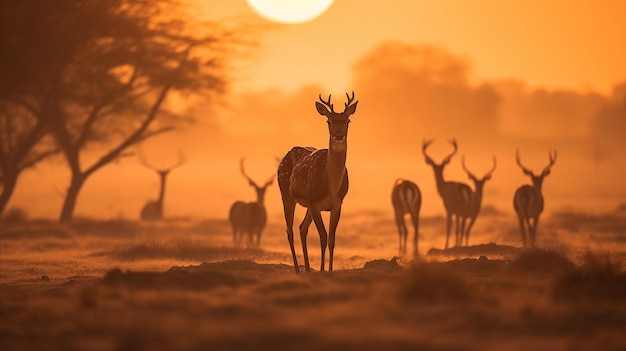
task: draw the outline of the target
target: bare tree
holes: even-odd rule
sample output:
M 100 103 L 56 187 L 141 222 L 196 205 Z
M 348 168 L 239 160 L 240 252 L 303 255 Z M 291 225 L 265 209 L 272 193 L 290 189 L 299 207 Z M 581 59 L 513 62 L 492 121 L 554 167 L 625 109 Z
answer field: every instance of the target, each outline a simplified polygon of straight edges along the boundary
M 46 136 L 46 129 L 42 122 L 33 117 L 32 113 L 28 111 L 28 104 L 22 105 L 5 97 L 0 103 L 0 217 L 1 217 L 16 187 L 19 176 L 25 170 L 34 166 L 42 160 L 58 151 Z
M 6 60 L 14 66 L 9 81 L 27 82 L 21 91 L 33 101 L 37 117 L 53 136 L 72 173 L 60 216 L 61 221 L 72 220 L 79 192 L 88 178 L 103 167 L 124 155 L 126 150 L 151 137 L 170 130 L 186 119 L 164 111 L 166 99 L 173 92 L 202 94 L 208 99 L 224 93 L 228 81 L 226 55 L 246 42 L 237 30 L 215 23 L 201 26 L 183 14 L 178 0 L 60 0 L 53 2 L 42 0 L 27 0 L 4 5 L 15 18 L 30 18 L 28 27 L 14 20 L 11 34 L 21 40 L 9 40 L 10 49 L 22 56 L 18 59 Z M 88 151 L 92 157 L 96 148 L 101 153 L 92 164 L 85 164 L 84 155 Z

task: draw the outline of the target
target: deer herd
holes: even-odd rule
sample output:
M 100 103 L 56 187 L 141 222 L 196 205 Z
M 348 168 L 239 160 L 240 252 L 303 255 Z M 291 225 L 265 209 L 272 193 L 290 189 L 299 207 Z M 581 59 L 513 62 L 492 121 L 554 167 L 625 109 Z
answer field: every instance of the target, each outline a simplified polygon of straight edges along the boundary
M 305 271 L 311 271 L 306 240 L 310 224 L 314 223 L 320 239 L 320 272 L 325 270 L 326 252 L 328 248 L 328 271 L 332 271 L 336 232 L 340 218 L 343 200 L 348 191 L 349 184 L 346 166 L 348 129 L 350 118 L 356 111 L 357 102 L 353 91 L 351 96 L 346 93 L 347 101 L 342 112 L 335 112 L 330 95 L 326 101 L 320 95 L 315 104 L 317 112 L 327 119 L 329 138 L 328 149 L 295 146 L 280 159 L 277 171 L 277 179 L 283 205 L 287 237 L 292 256 L 295 272 L 299 274 L 300 270 L 294 245 L 294 214 L 297 203 L 307 210 L 299 227 Z M 470 232 L 480 212 L 485 184 L 491 177 L 496 168 L 496 158 L 493 156 L 493 166 L 479 178 L 467 168 L 464 154 L 461 159 L 461 166 L 473 184 L 473 188 L 465 183 L 444 179 L 444 171 L 458 151 L 458 145 L 456 139 L 450 139 L 452 151 L 438 163 L 426 153 L 433 140 L 423 140 L 422 153 L 428 166 L 432 167 L 438 194 L 442 199 L 446 214 L 446 232 L 445 249 L 450 247 L 450 233 L 454 225 L 454 247 L 468 246 Z M 240 172 L 256 193 L 256 202 L 237 201 L 231 206 L 228 217 L 232 228 L 234 246 L 259 247 L 262 233 L 268 219 L 264 203 L 266 190 L 274 182 L 274 174 L 260 186 L 245 173 L 243 157 L 240 161 Z M 543 181 L 556 161 L 556 150 L 549 153 L 549 163 L 538 176 L 522 164 L 518 150 L 516 154 L 517 165 L 531 178 L 532 185 L 522 185 L 514 192 L 513 205 L 518 218 L 523 246 L 536 246 L 536 234 L 539 217 L 543 211 L 544 203 L 542 192 Z M 399 252 L 406 255 L 408 234 L 405 218 L 408 213 L 413 228 L 412 255 L 418 256 L 419 225 L 422 196 L 418 185 L 412 181 L 398 178 L 393 185 L 391 197 L 399 238 Z M 141 211 L 141 220 L 153 220 L 162 218 L 166 178 L 170 171 L 184 163 L 185 159 L 181 154 L 178 162 L 169 167 L 160 168 L 150 165 L 142 156 L 140 160 L 145 166 L 157 172 L 161 179 L 158 199 L 147 203 Z M 331 212 L 327 231 L 321 215 L 322 211 Z

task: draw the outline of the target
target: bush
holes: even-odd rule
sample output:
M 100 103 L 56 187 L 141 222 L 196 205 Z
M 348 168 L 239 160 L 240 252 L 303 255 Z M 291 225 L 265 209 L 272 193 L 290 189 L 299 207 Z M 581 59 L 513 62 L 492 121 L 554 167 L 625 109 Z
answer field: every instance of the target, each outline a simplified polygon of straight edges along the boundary
M 626 275 L 622 270 L 620 264 L 607 254 L 601 254 L 588 252 L 583 259 L 583 264 L 577 269 L 562 277 L 556 281 L 553 290 L 553 297 L 556 299 L 579 300 L 602 300 L 613 301 L 626 299 Z
M 510 273 L 547 275 L 562 275 L 570 272 L 575 269 L 575 265 L 567 256 L 565 249 L 559 248 L 531 248 L 523 250 L 518 254 L 512 258 L 508 259 L 509 261 L 505 270 Z
M 11 223 L 18 223 L 25 222 L 28 218 L 28 214 L 26 210 L 22 208 L 18 207 L 14 207 L 7 209 L 2 219 L 4 222 Z

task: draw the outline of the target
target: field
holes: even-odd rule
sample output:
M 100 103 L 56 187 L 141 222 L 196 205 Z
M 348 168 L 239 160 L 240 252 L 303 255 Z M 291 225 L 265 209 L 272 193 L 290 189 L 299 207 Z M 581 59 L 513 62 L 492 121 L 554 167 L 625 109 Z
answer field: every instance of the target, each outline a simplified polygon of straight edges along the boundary
M 334 272 L 295 276 L 281 218 L 272 218 L 265 231 L 260 249 L 233 248 L 229 225 L 225 220 L 204 220 L 174 219 L 155 223 L 79 220 L 70 224 L 41 221 L 3 223 L 0 232 L 0 350 L 428 350 L 626 350 L 626 277 L 622 269 L 626 259 L 626 216 L 617 212 L 608 214 L 558 213 L 542 218 L 539 249 L 521 249 L 515 218 L 496 212 L 479 217 L 468 247 L 444 250 L 444 220 L 440 217 L 421 218 L 420 260 L 397 256 L 398 245 L 395 225 L 388 213 L 369 212 L 343 216 L 338 231 Z M 312 268 L 319 268 L 318 236 L 313 226 L 308 237 Z

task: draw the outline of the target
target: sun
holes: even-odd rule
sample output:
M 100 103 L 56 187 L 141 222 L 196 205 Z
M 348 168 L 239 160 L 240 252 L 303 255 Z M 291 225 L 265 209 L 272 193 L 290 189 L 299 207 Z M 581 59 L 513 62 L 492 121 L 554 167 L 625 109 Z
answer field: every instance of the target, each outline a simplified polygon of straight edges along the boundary
M 319 16 L 327 10 L 335 0 L 246 0 L 249 5 L 260 15 L 265 18 L 275 22 L 291 24 L 301 23 L 309 21 Z

